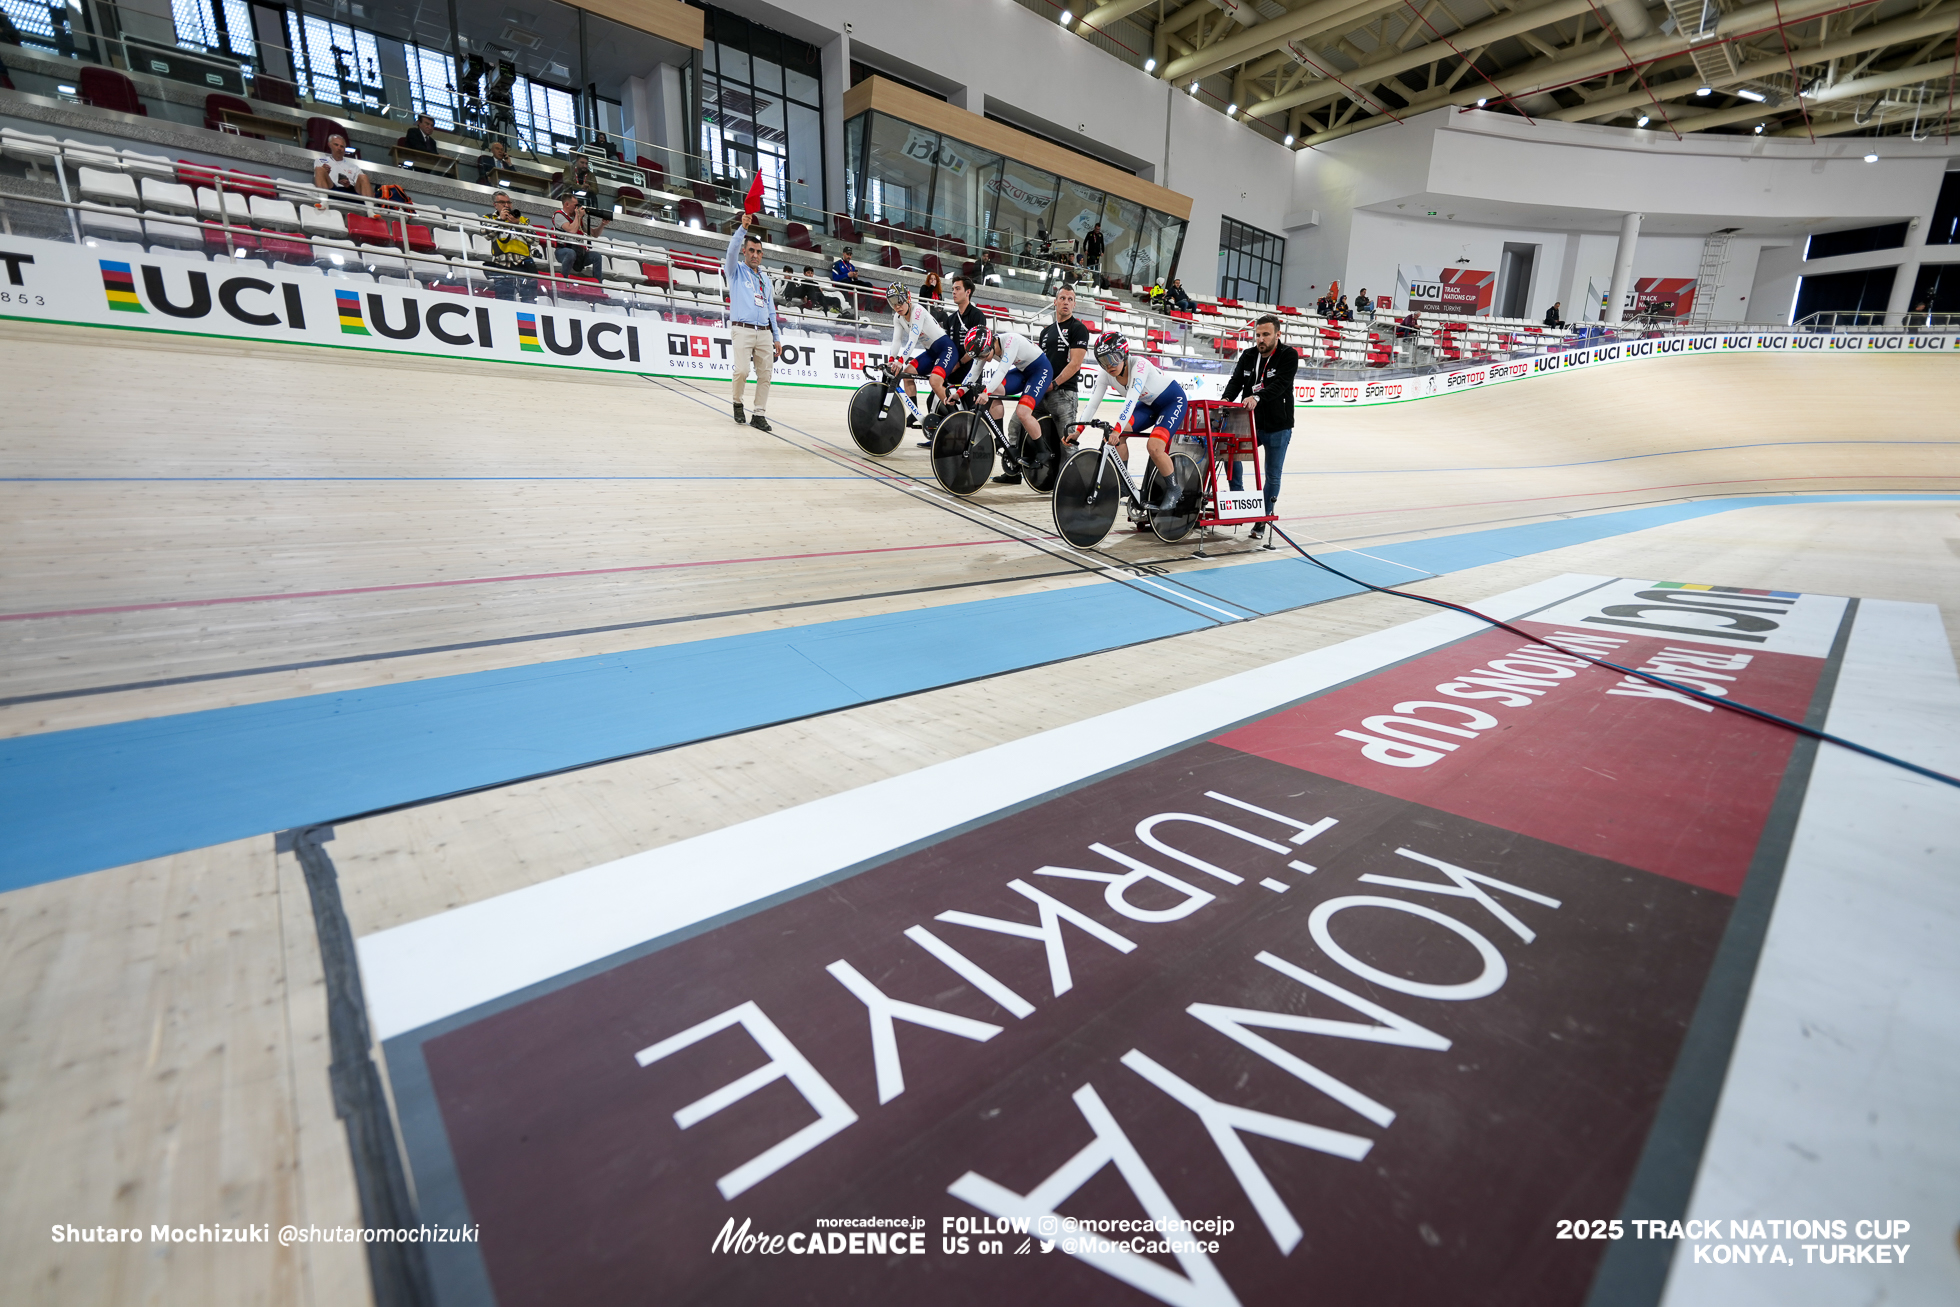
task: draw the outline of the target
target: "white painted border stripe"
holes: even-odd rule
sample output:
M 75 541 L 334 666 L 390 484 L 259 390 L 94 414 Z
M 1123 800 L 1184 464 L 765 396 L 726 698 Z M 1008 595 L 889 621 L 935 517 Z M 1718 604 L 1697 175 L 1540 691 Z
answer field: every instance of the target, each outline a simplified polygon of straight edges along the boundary
M 1476 619 L 1447 613 L 1422 619 L 695 837 L 366 936 L 356 944 L 375 1037 L 388 1039 L 619 952 L 1170 747 L 1483 629 Z M 1607 577 L 1567 574 L 1494 597 L 1481 606 L 1494 615 L 1510 619 L 1606 581 Z
M 1826 744 L 1820 747 L 1687 1216 L 1719 1220 L 1725 1237 L 1731 1220 L 1843 1218 L 1847 1237 L 1808 1242 L 1869 1244 L 1853 1228 L 1857 1219 L 1909 1219 L 1912 1229 L 1892 1242 L 1912 1247 L 1905 1264 L 1804 1265 L 1798 1240 L 1781 1240 L 1796 1269 L 1698 1264 L 1680 1244 L 1663 1301 L 1666 1307 L 1812 1307 L 1851 1302 L 1932 1303 L 1952 1299 L 1952 1215 L 1960 1209 L 1960 1130 L 1954 1129 L 1954 1090 L 1960 1078 L 1960 790 Z M 1838 735 L 1949 774 L 1960 773 L 1960 686 L 1941 612 L 1931 605 L 1865 599 L 1860 605 L 1825 725 Z

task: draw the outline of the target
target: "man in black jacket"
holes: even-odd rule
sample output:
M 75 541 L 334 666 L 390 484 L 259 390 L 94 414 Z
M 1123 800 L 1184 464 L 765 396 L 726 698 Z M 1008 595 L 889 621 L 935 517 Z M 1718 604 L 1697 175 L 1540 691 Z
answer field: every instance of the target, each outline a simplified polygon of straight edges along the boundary
M 974 280 L 963 274 L 954 277 L 951 282 L 954 312 L 948 315 L 944 310 L 928 308 L 940 320 L 943 328 L 958 342 L 963 342 L 967 333 L 974 328 L 986 325 L 987 317 L 980 307 L 972 302 L 975 285 Z M 945 378 L 949 392 L 970 378 L 978 379 L 979 369 L 971 354 L 962 353 L 959 364 Z M 927 438 L 918 442 L 920 447 L 931 448 L 932 441 L 928 432 Z
M 1253 405 L 1254 424 L 1262 452 L 1266 511 L 1269 516 L 1275 511 L 1283 467 L 1293 427 L 1294 379 L 1299 363 L 1298 351 L 1279 341 L 1280 323 L 1276 315 L 1268 314 L 1256 319 L 1254 347 L 1243 352 L 1222 395 L 1226 401 L 1249 397 Z M 1236 492 L 1242 489 L 1242 463 L 1234 462 L 1229 487 Z M 1251 538 L 1264 541 L 1266 537 L 1266 523 L 1255 523 Z

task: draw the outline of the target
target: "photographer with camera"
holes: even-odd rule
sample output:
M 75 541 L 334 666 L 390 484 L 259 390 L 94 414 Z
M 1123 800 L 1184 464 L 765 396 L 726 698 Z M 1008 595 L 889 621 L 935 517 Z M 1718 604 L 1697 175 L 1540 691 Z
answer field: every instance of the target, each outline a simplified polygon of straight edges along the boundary
M 584 207 L 580 192 L 567 190 L 560 209 L 552 214 L 553 228 L 559 233 L 557 260 L 563 275 L 576 275 L 583 269 L 589 269 L 592 276 L 599 276 L 600 261 L 586 238 L 601 235 L 610 220 Z

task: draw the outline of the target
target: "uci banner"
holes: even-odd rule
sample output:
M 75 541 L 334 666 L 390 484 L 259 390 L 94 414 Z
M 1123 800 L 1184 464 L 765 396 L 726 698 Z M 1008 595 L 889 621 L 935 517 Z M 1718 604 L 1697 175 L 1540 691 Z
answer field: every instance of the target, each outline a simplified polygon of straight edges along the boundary
M 204 336 L 662 376 L 727 377 L 732 340 L 721 313 L 652 303 L 642 308 L 532 304 L 434 291 L 401 280 L 385 283 L 328 276 L 317 269 L 201 259 L 166 253 L 143 255 L 22 238 L 0 238 L 0 317 Z M 1753 334 L 1664 336 L 1595 344 L 1577 336 L 1547 343 L 1552 353 L 1419 376 L 1303 379 L 1295 387 L 1296 402 L 1315 405 L 1369 405 L 1429 398 L 1581 367 L 1675 356 L 1746 352 L 1837 354 L 1864 352 L 1954 352 L 1960 337 L 1914 333 L 1851 335 L 1777 331 Z M 786 330 L 774 380 L 783 383 L 848 389 L 863 383 L 863 368 L 882 363 L 888 342 L 882 331 L 837 327 L 828 332 Z M 1163 360 L 1191 399 L 1220 399 L 1230 369 L 1202 370 Z

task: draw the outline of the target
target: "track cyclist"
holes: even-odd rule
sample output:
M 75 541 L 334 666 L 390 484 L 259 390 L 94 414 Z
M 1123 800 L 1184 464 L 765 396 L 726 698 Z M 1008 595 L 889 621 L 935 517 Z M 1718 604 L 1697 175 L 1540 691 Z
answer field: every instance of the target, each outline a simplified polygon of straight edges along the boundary
M 1126 458 L 1126 436 L 1147 431 L 1150 458 L 1159 475 L 1161 501 L 1153 507 L 1165 511 L 1175 506 L 1179 492 L 1168 448 L 1183 419 L 1187 401 L 1182 386 L 1145 358 L 1132 357 L 1127 340 L 1118 332 L 1104 332 L 1095 341 L 1094 352 L 1102 373 L 1095 379 L 1080 426 L 1093 421 L 1107 391 L 1121 389 L 1124 403 L 1110 435 L 1117 458 Z
M 996 332 L 984 326 L 969 330 L 963 346 L 984 369 L 978 391 L 993 399 L 995 421 L 1002 421 L 998 406 L 1002 397 L 1018 395 L 1015 413 L 1022 432 L 1020 450 L 1042 452 L 1041 434 L 1036 411 L 1052 384 L 1054 368 L 1038 344 L 1012 331 Z M 994 482 L 1001 484 L 1018 484 L 1021 480 L 1021 460 L 1017 457 Z
M 914 297 L 903 283 L 894 283 L 885 291 L 885 298 L 894 318 L 893 338 L 890 352 L 900 375 L 905 376 L 904 389 L 908 396 L 917 397 L 911 376 L 924 376 L 941 405 L 950 407 L 945 381 L 947 373 L 958 365 L 960 354 L 958 343 L 947 333 L 934 313 Z

